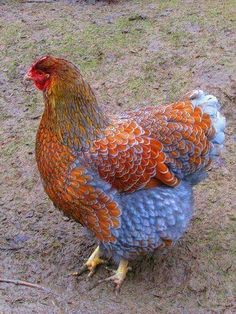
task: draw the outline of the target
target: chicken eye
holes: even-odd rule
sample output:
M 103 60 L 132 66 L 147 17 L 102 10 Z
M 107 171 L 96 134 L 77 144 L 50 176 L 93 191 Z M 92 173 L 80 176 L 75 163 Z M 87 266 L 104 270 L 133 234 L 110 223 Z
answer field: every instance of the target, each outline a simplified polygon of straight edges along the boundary
M 33 79 L 35 84 L 38 89 L 43 90 L 47 88 L 49 84 L 49 80 L 50 74 L 46 73 L 42 71 L 38 71 L 33 75 Z
M 38 72 L 38 74 L 36 76 L 38 80 L 44 80 L 44 81 L 48 79 L 50 75 L 50 74 L 43 72 Z

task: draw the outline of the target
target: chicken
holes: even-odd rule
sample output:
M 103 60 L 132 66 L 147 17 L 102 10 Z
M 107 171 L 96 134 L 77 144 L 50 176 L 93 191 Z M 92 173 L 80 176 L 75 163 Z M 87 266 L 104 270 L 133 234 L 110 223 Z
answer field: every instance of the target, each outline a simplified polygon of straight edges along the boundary
M 112 117 L 100 109 L 90 85 L 84 81 L 77 67 L 63 59 L 50 56 L 45 56 L 36 61 L 27 72 L 26 79 L 32 80 L 37 88 L 43 92 L 45 106 L 36 139 L 36 160 L 45 190 L 56 207 L 88 229 L 98 241 L 98 246 L 80 272 L 88 269 L 91 277 L 98 265 L 104 263 L 102 257 L 111 258 L 119 265 L 114 275 L 106 279 L 114 282 L 119 290 L 129 268 L 127 263 L 141 255 L 151 253 L 161 247 L 172 245 L 183 235 L 192 217 L 193 207 L 192 186 L 202 180 L 212 160 L 219 155 L 224 139 L 225 119 L 219 111 L 220 105 L 216 98 L 197 89 L 186 96 L 184 100 L 174 104 L 144 107 Z

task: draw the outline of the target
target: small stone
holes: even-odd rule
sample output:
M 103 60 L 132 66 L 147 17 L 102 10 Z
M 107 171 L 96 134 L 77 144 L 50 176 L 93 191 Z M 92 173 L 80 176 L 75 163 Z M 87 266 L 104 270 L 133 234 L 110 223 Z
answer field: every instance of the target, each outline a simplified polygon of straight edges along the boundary
M 29 211 L 26 215 L 26 218 L 32 218 L 34 216 L 34 212 L 33 211 Z M 32 154 L 34 152 L 28 152 L 28 154 Z
M 13 242 L 17 244 L 20 242 L 24 242 L 28 240 L 30 238 L 25 234 L 19 234 L 13 238 Z
M 126 29 L 121 32 L 124 34 L 131 32 L 127 29 Z
M 142 14 L 139 14 L 129 17 L 129 21 L 142 20 L 148 19 L 146 18 L 148 17 Z
M 92 5 L 96 4 L 96 0 L 87 0 L 88 5 L 89 4 L 93 4 Z

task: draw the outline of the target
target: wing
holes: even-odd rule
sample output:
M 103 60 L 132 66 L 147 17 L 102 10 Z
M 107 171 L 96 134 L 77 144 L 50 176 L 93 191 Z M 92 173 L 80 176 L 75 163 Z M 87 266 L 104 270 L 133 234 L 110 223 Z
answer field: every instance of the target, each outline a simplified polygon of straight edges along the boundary
M 96 168 L 101 178 L 108 182 L 120 192 L 131 192 L 143 188 L 148 188 L 163 184 L 171 186 L 176 186 L 182 178 L 206 167 L 210 161 L 210 157 L 209 152 L 211 148 L 211 144 L 209 140 L 214 134 L 214 130 L 209 116 L 203 113 L 199 107 L 194 108 L 190 101 L 186 101 L 165 106 L 152 107 L 148 107 L 133 111 L 123 115 L 121 119 L 116 121 L 104 131 L 103 137 L 93 142 L 90 150 L 86 155 L 86 159 L 89 160 L 92 167 Z
M 163 151 L 166 156 L 165 162 L 169 169 L 176 175 L 178 179 L 182 179 L 187 176 L 205 168 L 210 164 L 211 160 L 210 152 L 213 146 L 211 141 L 215 134 L 215 130 L 210 117 L 207 113 L 204 113 L 200 107 L 194 107 L 190 101 L 186 100 L 185 102 L 179 102 L 165 106 L 151 107 L 145 108 L 140 112 L 137 111 L 129 113 L 130 117 L 136 120 L 143 128 L 148 130 L 153 138 L 155 138 L 163 144 Z
M 163 146 L 161 142 L 151 137 L 149 131 L 144 129 L 133 120 L 121 120 L 104 131 L 104 136 L 100 139 L 95 141 L 89 152 L 86 156 L 86 160 L 90 160 L 90 164 L 97 169 L 101 178 L 108 182 L 114 187 L 120 191 L 127 191 L 131 192 L 146 187 L 155 186 L 163 183 L 172 186 L 178 185 L 178 180 L 165 164 L 166 156 L 163 150 Z

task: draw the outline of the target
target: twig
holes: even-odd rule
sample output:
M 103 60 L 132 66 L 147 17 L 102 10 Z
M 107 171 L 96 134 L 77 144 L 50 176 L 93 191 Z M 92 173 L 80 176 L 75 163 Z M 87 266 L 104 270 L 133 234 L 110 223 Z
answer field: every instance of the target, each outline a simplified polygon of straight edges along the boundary
M 17 285 L 21 285 L 37 289 L 41 290 L 45 292 L 51 293 L 52 291 L 49 289 L 44 287 L 37 284 L 35 284 L 28 282 L 20 280 L 16 280 L 0 278 L 0 282 L 5 283 L 11 283 Z
M 8 247 L 10 248 L 6 247 L 0 247 L 0 250 L 4 251 L 19 250 L 25 247 L 22 247 L 24 246 L 20 247 Z
M 52 1 L 48 0 L 49 1 L 46 0 L 42 1 L 44 0 L 39 1 L 41 0 L 36 1 L 38 0 L 27 0 L 22 3 L 39 3 L 37 4 L 44 3 L 49 3 L 47 4 L 55 3 L 56 0 L 50 0 Z

